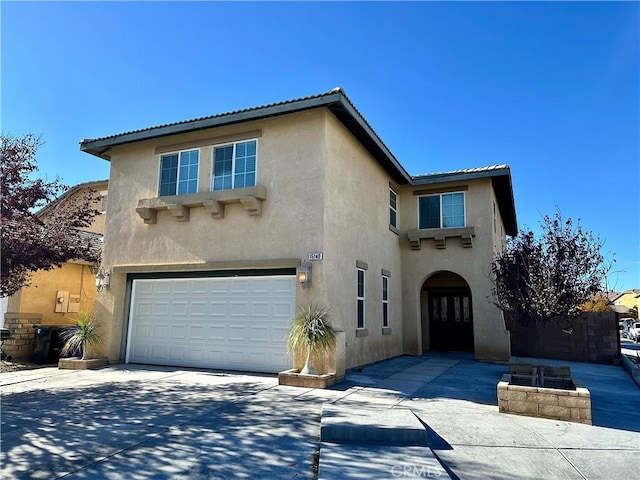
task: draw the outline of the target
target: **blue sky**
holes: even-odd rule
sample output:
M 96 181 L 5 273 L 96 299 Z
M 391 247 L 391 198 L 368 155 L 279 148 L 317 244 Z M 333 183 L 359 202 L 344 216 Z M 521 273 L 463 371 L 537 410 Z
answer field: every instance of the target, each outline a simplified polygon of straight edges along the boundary
M 3 133 L 21 135 L 30 132 L 41 135 L 45 143 L 37 155 L 42 175 L 50 179 L 60 176 L 67 185 L 108 177 L 108 162 L 79 152 L 78 141 L 323 92 L 340 85 L 409 173 L 418 174 L 505 163 L 511 165 L 519 226 L 537 229 L 542 214 L 553 214 L 557 208 L 606 240 L 604 251 L 615 253 L 616 262 L 608 284 L 618 290 L 640 288 L 640 4 L 636 2 L 477 2 L 345 3 L 91 2 L 2 2 L 1 7 L 1 117 Z

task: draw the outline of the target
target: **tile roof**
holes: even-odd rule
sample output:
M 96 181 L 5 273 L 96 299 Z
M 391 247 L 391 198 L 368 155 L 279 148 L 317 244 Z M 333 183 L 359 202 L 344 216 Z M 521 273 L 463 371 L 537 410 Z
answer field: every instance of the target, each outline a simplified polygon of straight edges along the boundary
M 92 255 L 97 256 L 95 257 L 100 258 L 103 244 L 103 235 L 98 233 L 81 230 L 74 230 L 74 232 L 78 237 L 79 242 L 83 245 L 87 245 Z
M 363 145 L 392 175 L 396 181 L 405 184 L 410 182 L 410 176 L 371 126 L 354 105 L 340 86 L 327 92 L 218 114 L 141 129 L 93 139 L 85 139 L 80 142 L 80 150 L 110 161 L 110 149 L 114 146 L 216 127 L 303 111 L 315 108 L 327 107 Z
M 222 118 L 234 115 L 245 113 L 258 111 L 264 109 L 291 104 L 298 102 L 326 97 L 328 95 L 340 92 L 346 97 L 341 87 L 337 87 L 327 92 L 321 93 L 293 99 L 240 109 L 230 111 L 207 116 L 197 117 L 192 119 L 173 122 L 158 125 L 124 132 L 107 136 L 90 139 L 85 139 L 81 140 L 81 144 L 119 138 L 120 137 L 144 132 L 148 132 L 169 127 L 201 123 L 207 120 Z
M 415 175 L 414 178 L 419 177 L 425 177 L 443 175 L 449 175 L 467 173 L 475 173 L 488 172 L 498 170 L 507 169 L 510 167 L 504 163 L 499 165 L 493 165 L 481 167 L 454 170 L 450 171 L 430 173 Z

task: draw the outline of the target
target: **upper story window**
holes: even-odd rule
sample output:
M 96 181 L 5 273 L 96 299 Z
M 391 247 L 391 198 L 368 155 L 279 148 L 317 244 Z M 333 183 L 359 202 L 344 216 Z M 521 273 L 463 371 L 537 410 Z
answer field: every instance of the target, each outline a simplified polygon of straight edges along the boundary
M 422 196 L 418 198 L 419 224 L 419 229 L 465 227 L 465 197 L 464 192 L 456 192 Z
M 199 150 L 190 150 L 161 156 L 160 175 L 160 196 L 177 195 L 197 192 L 199 154 Z
M 392 227 L 397 228 L 397 193 L 393 189 L 389 189 L 390 194 L 389 215 L 390 213 L 389 223 Z
M 257 140 L 249 140 L 216 147 L 215 146 L 213 155 L 214 157 L 213 190 L 220 190 L 236 188 L 251 187 L 256 186 Z

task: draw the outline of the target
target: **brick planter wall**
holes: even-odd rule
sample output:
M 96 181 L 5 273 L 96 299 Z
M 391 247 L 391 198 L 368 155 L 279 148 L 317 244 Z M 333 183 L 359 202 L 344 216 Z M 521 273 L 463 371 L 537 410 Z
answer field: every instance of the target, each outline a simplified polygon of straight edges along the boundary
M 42 315 L 38 313 L 5 313 L 4 328 L 10 329 L 11 337 L 3 343 L 3 349 L 7 355 L 11 355 L 14 359 L 26 359 L 34 352 L 35 346 L 35 336 L 34 325 L 42 324 Z
M 547 323 L 540 323 L 525 325 L 510 320 L 505 312 L 505 317 L 511 337 L 511 351 L 513 356 L 544 358 L 572 361 L 595 363 L 611 364 L 613 356 L 620 356 L 620 342 L 618 329 L 617 316 L 615 312 L 588 312 L 579 317 L 571 324 L 565 319 L 554 319 Z

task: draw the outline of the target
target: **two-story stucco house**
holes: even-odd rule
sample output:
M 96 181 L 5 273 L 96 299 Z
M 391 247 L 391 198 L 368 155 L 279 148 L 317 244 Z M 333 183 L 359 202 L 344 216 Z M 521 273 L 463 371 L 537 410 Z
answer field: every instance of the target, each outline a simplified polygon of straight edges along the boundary
M 340 331 L 338 346 L 324 367 L 341 375 L 348 369 L 401 354 L 419 355 L 427 349 L 470 351 L 479 359 L 506 360 L 510 355 L 510 343 L 501 312 L 490 302 L 491 285 L 487 275 L 492 256 L 517 229 L 509 166 L 498 166 L 430 175 L 410 176 L 343 92 L 339 88 L 323 94 L 80 142 L 81 150 L 110 161 L 109 197 L 102 265 L 111 271 L 110 286 L 99 295 L 99 313 L 108 327 L 106 353 L 111 361 L 277 372 L 292 367 L 286 352 L 286 333 L 297 305 L 320 304 L 331 308 L 333 326 Z

